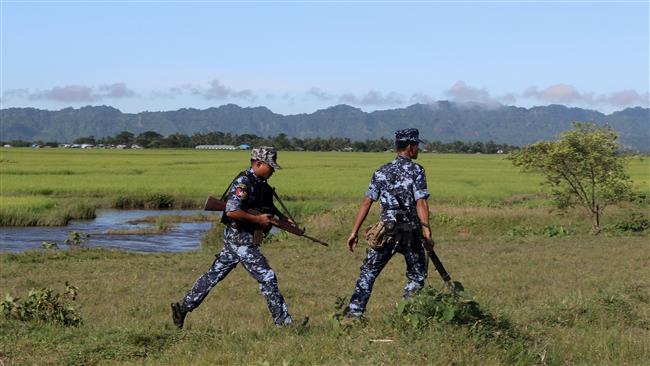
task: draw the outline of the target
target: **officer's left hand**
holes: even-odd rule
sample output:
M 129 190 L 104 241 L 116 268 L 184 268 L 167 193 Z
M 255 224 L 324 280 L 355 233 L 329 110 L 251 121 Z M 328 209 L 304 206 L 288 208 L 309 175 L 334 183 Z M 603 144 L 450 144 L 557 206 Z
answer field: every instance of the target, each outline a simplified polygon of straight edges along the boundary
M 426 251 L 430 251 L 434 249 L 435 244 L 434 240 L 430 237 L 424 237 L 423 240 L 422 244 L 424 247 Z
M 350 252 L 353 252 L 356 245 L 358 241 L 358 234 L 356 233 L 351 233 L 347 241 L 348 248 Z

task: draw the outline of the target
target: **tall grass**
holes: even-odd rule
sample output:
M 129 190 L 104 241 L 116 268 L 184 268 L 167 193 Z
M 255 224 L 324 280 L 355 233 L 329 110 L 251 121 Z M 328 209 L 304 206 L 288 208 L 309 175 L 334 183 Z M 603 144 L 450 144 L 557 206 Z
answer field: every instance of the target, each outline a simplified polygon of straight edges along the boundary
M 95 217 L 95 205 L 85 200 L 79 201 L 59 201 L 37 197 L 3 197 L 2 201 L 5 205 L 0 206 L 0 226 L 57 226 L 66 225 L 70 220 L 79 219 L 91 219 Z

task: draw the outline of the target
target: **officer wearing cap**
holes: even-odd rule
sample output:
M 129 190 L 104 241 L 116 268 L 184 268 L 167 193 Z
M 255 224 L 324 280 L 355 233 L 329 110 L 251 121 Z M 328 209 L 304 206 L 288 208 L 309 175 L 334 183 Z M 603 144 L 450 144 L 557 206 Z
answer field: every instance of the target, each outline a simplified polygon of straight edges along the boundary
M 395 132 L 397 156 L 394 160 L 377 169 L 374 173 L 355 221 L 347 242 L 349 250 L 353 251 L 358 241 L 358 232 L 373 203 L 379 199 L 381 206 L 380 220 L 384 223 L 385 232 L 382 246 L 376 249 L 369 248 L 365 259 L 361 267 L 359 276 L 346 313 L 345 321 L 352 321 L 362 318 L 369 300 L 374 282 L 395 252 L 401 253 L 405 258 L 407 270 L 406 274 L 407 282 L 403 294 L 404 298 L 422 288 L 427 274 L 427 259 L 423 245 L 433 249 L 433 242 L 428 219 L 429 211 L 427 200 L 429 196 L 424 168 L 413 161 L 418 157 L 420 139 L 418 129 L 412 128 L 399 130 Z
M 258 281 L 261 291 L 265 298 L 275 324 L 279 326 L 290 325 L 292 321 L 285 301 L 279 290 L 276 276 L 253 239 L 255 229 L 261 227 L 270 230 L 270 221 L 273 214 L 281 219 L 288 219 L 273 205 L 273 191 L 267 182 L 276 169 L 282 169 L 277 163 L 277 151 L 271 147 L 257 147 L 252 150 L 250 169 L 239 174 L 233 181 L 222 197 L 227 202 L 222 221 L 226 226 L 224 233 L 224 247 L 206 273 L 201 276 L 185 296 L 178 302 L 172 304 L 172 318 L 175 325 L 182 329 L 186 314 L 197 308 L 215 285 L 226 277 L 229 272 L 239 263 Z M 242 209 L 255 209 L 267 214 L 253 215 L 248 213 Z

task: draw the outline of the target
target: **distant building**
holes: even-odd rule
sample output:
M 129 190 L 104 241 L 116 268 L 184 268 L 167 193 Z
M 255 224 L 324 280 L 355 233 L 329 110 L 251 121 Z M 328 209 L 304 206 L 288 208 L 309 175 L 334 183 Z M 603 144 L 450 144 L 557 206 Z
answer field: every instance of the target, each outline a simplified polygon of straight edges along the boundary
M 196 149 L 200 149 L 217 150 L 235 150 L 238 148 L 232 145 L 198 145 L 194 148 Z

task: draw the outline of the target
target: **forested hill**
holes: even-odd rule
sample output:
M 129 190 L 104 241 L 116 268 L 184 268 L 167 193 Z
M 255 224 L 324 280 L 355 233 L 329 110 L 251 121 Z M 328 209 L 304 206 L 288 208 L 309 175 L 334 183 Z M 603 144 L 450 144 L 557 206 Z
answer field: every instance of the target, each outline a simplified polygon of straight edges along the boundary
M 309 114 L 285 115 L 277 114 L 265 107 L 243 108 L 233 104 L 201 110 L 184 108 L 176 111 L 157 112 L 125 113 L 109 106 L 83 107 L 78 109 L 68 108 L 57 111 L 52 111 L 29 108 L 11 108 L 0 110 L 2 141 L 8 141 L 16 139 L 67 142 L 83 136 L 101 137 L 114 135 L 121 131 L 129 131 L 137 134 L 146 131 L 155 131 L 165 135 L 175 133 L 192 134 L 198 132 L 220 131 L 241 134 L 251 133 L 261 136 L 273 136 L 283 133 L 291 137 L 347 137 L 353 140 L 362 140 L 393 136 L 393 130 L 406 127 L 418 127 L 424 139 L 448 142 L 457 140 L 466 141 L 492 141 L 522 146 L 543 139 L 552 139 L 560 132 L 570 128 L 572 121 L 590 121 L 610 126 L 620 134 L 620 141 L 627 147 L 643 151 L 650 151 L 650 109 L 638 107 L 623 110 L 606 115 L 597 111 L 556 105 L 528 108 L 505 106 L 494 108 L 463 105 L 445 101 L 440 101 L 432 104 L 415 104 L 408 107 L 367 113 L 347 105 L 338 105 Z

